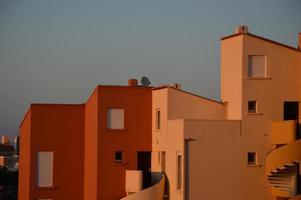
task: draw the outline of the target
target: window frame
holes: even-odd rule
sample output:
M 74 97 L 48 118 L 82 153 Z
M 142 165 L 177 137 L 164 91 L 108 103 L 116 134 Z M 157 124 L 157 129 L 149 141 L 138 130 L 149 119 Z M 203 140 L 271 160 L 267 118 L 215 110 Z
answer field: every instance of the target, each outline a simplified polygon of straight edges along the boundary
M 256 166 L 257 164 L 257 152 L 251 151 L 253 152 L 247 152 L 247 165 L 250 166 Z M 250 157 L 248 156 L 252 155 L 254 159 L 254 161 L 250 161 L 249 159 Z
M 39 150 L 35 151 L 35 187 L 39 189 L 49 188 L 53 188 L 54 186 L 54 159 L 55 155 L 54 150 L 50 149 L 51 150 L 45 149 L 47 150 Z M 39 164 L 39 158 L 38 154 L 40 153 L 44 153 L 46 152 L 50 153 L 52 154 L 51 161 L 51 184 L 43 186 L 40 186 L 39 181 L 40 181 Z
M 156 125 L 155 123 L 156 130 L 160 130 L 161 128 L 161 117 L 162 119 L 161 114 L 162 114 L 160 109 L 158 109 L 160 108 L 156 109 L 156 117 L 155 121 Z
M 125 120 L 126 112 L 125 108 L 119 107 L 110 107 L 106 109 L 106 130 L 115 131 L 121 131 L 126 130 L 125 127 Z M 122 110 L 123 112 L 122 119 L 122 123 L 123 127 L 121 128 L 111 128 L 111 124 L 108 124 L 112 122 L 112 118 L 110 119 L 108 118 L 112 115 L 109 115 L 109 112 L 112 110 Z
M 250 79 L 268 79 L 268 77 L 267 56 L 265 55 L 259 55 L 253 54 L 255 55 L 248 55 L 247 64 L 247 78 Z M 264 57 L 264 74 L 262 75 L 253 75 L 253 72 L 252 74 L 250 73 L 254 71 L 253 68 L 254 70 L 253 63 L 253 57 Z
M 181 191 L 183 187 L 183 158 L 182 154 L 178 153 L 177 152 L 176 163 L 177 166 L 176 171 L 177 169 L 176 174 L 177 178 L 175 179 L 177 180 L 176 185 L 177 183 L 176 187 L 178 191 Z
M 124 152 L 120 150 L 116 150 L 118 151 L 114 151 L 114 163 L 123 163 L 124 161 Z M 121 153 L 121 158 L 122 159 L 118 160 L 116 158 L 117 153 Z
M 258 114 L 259 113 L 258 110 L 258 101 L 256 100 L 248 100 L 247 105 L 247 113 L 250 114 Z M 255 103 L 255 110 L 252 109 L 251 111 L 250 107 L 250 103 Z

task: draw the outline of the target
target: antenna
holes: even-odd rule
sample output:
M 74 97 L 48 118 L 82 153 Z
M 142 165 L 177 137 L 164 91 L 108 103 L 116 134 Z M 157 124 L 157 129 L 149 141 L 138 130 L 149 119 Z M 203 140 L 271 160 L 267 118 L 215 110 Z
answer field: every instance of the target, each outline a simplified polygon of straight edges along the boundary
M 141 79 L 142 86 L 147 87 L 151 84 L 151 83 L 147 77 L 143 76 Z

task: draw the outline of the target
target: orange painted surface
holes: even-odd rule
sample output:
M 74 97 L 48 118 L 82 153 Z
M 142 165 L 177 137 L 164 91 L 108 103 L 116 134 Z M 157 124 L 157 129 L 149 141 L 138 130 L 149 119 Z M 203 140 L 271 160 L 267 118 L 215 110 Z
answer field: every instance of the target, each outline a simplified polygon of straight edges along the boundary
M 31 106 L 29 113 L 21 126 L 21 135 L 20 168 L 19 200 L 44 199 L 62 199 L 83 200 L 83 172 L 84 166 L 82 161 L 84 160 L 84 105 L 42 105 L 35 104 Z M 36 151 L 53 151 L 53 187 L 40 189 L 36 185 Z
M 137 169 L 137 151 L 146 151 L 151 152 L 151 88 L 135 86 L 98 86 L 93 93 L 85 105 L 66 105 L 36 104 L 32 105 L 21 126 L 20 185 L 19 200 L 43 199 L 102 200 L 114 200 L 126 196 L 125 187 L 125 170 L 130 169 Z M 49 188 L 40 188 L 36 187 L 36 151 L 53 151 L 53 187 Z M 111 108 L 124 109 L 124 130 L 113 130 L 107 129 L 107 110 Z M 123 151 L 124 158 L 122 163 L 114 163 L 115 155 L 115 151 Z
M 84 200 L 97 200 L 97 178 L 98 174 L 97 170 L 98 156 L 98 148 L 97 144 L 98 144 L 97 140 L 98 136 L 98 100 L 98 89 L 96 88 L 86 104 L 85 113 L 85 165 L 84 188 Z
M 99 102 L 98 113 L 100 114 L 99 119 L 99 132 L 97 140 L 98 142 L 98 165 L 97 169 L 98 173 L 98 185 L 97 190 L 99 194 L 97 200 L 112 200 L 119 199 L 126 196 L 125 185 L 125 169 L 137 169 L 137 151 L 151 151 L 151 101 L 151 88 L 133 87 L 105 87 L 99 86 Z M 106 114 L 108 108 L 121 108 L 125 110 L 124 123 L 124 130 L 110 130 L 106 128 Z M 115 151 L 124 151 L 124 163 L 114 163 L 114 155 Z
M 20 143 L 20 147 L 19 168 L 19 172 L 18 199 L 21 200 L 29 200 L 30 198 L 30 140 L 31 120 L 31 108 L 26 114 L 24 119 L 20 127 Z

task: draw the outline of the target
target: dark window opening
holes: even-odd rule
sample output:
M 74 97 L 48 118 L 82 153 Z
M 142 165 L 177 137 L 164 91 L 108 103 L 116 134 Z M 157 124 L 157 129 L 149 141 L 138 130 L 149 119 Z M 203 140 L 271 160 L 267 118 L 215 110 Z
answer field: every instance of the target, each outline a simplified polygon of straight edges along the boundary
M 121 151 L 116 151 L 115 154 L 115 162 L 121 163 L 123 160 L 123 152 Z
M 257 113 L 257 102 L 255 101 L 248 101 L 248 113 Z
M 247 159 L 248 159 L 247 162 L 248 160 L 248 165 L 256 165 L 256 153 L 254 152 L 248 152 Z

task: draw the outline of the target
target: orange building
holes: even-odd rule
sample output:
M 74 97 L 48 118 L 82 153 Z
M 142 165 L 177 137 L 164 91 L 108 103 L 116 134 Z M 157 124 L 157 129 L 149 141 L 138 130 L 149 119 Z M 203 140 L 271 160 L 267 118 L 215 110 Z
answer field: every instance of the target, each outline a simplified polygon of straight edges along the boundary
M 142 170 L 145 177 L 148 177 L 150 167 L 151 137 L 151 88 L 138 86 L 136 80 L 129 80 L 129 86 L 98 86 L 86 104 L 74 105 L 44 104 L 32 104 L 21 125 L 20 136 L 20 151 L 19 200 L 45 199 L 80 200 L 104 200 L 117 199 L 126 195 L 125 188 L 125 170 L 135 169 Z M 150 180 L 144 178 L 144 187 L 148 186 Z

